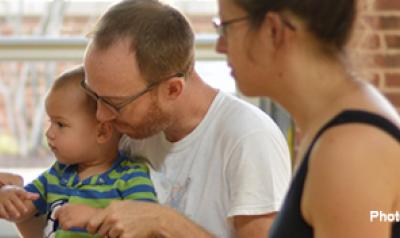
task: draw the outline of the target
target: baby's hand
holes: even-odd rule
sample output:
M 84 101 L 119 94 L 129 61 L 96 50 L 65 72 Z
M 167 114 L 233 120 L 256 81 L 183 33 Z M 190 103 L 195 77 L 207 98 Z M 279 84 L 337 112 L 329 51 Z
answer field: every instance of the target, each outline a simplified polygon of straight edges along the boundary
M 20 176 L 15 174 L 7 173 L 0 173 L 0 186 L 3 185 L 14 185 L 22 187 L 23 185 L 23 178 Z
M 29 212 L 27 206 L 23 203 L 27 200 L 33 201 L 39 198 L 39 194 L 31 193 L 26 191 L 22 188 L 18 186 L 14 185 L 6 185 L 0 188 L 0 218 L 6 219 L 10 221 L 16 222 L 23 218 Z
M 65 204 L 56 211 L 55 217 L 59 222 L 59 224 L 63 230 L 68 230 L 72 228 L 85 228 L 87 224 L 92 217 L 96 216 L 96 213 L 101 210 L 100 209 L 81 204 Z

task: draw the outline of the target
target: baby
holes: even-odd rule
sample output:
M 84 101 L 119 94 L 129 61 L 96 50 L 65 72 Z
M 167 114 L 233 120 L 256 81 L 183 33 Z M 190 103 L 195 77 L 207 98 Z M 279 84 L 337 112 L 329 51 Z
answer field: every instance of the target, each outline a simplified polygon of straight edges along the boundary
M 79 216 L 70 218 L 86 222 L 100 209 L 107 207 L 112 200 L 135 200 L 157 202 L 155 190 L 150 179 L 148 167 L 142 162 L 129 160 L 124 154 L 118 151 L 118 146 L 121 135 L 114 130 L 112 123 L 107 122 L 101 123 L 96 120 L 96 102 L 92 99 L 80 88 L 80 84 L 84 79 L 84 71 L 82 65 L 61 75 L 53 84 L 47 96 L 45 104 L 46 112 L 50 120 L 50 124 L 46 134 L 49 146 L 57 160 L 52 167 L 23 189 L 21 186 L 5 185 L 0 188 L 0 217 L 17 223 L 18 228 L 24 237 L 33 237 L 28 226 L 33 226 L 32 220 L 41 215 L 47 215 L 47 225 L 44 230 L 45 237 L 92 237 L 84 229 L 75 228 L 68 230 L 63 230 L 59 225 L 57 218 L 64 219 L 61 214 L 55 216 L 57 209 L 64 210 L 64 215 L 67 207 L 78 211 Z

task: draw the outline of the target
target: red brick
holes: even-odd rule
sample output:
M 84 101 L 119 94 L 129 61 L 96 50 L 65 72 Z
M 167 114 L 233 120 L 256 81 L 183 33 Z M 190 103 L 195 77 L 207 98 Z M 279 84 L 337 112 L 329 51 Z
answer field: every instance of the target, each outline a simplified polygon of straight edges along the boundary
M 381 43 L 380 38 L 378 34 L 367 34 L 362 41 L 362 43 L 361 47 L 364 49 L 379 49 L 381 45 Z
M 388 88 L 400 88 L 400 73 L 389 73 L 385 74 L 385 87 Z
M 370 83 L 374 85 L 374 86 L 378 88 L 380 87 L 380 83 L 381 79 L 380 75 L 375 73 L 376 74 L 374 74 L 367 76 L 366 76 Z
M 400 107 L 400 93 L 385 93 L 385 95 L 389 100 L 391 103 L 395 105 L 395 107 Z
M 371 28 L 381 30 L 399 30 L 400 28 L 400 16 L 365 16 L 364 19 L 365 21 Z
M 382 68 L 399 68 L 400 66 L 400 54 L 378 54 L 372 57 L 374 57 L 374 65 Z
M 386 44 L 389 49 L 400 49 L 400 35 L 389 35 L 385 36 L 385 38 Z
M 351 48 L 349 48 L 349 59 L 352 65 L 356 68 L 361 68 L 367 70 L 371 68 L 376 68 L 376 64 L 374 62 L 374 55 L 370 53 L 368 53 L 364 51 L 353 51 L 353 49 Z
M 363 12 L 368 10 L 370 5 L 370 2 L 365 0 L 361 1 L 356 2 L 358 3 L 358 11 Z
M 400 10 L 400 1 L 398 0 L 376 0 L 375 3 L 375 9 L 380 10 Z

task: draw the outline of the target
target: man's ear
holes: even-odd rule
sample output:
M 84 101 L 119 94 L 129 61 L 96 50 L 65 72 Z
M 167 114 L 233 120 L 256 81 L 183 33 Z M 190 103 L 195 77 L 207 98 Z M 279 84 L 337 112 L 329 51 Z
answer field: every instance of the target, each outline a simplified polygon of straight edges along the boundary
M 109 141 L 113 134 L 113 126 L 111 122 L 98 122 L 97 127 L 97 142 L 101 144 L 105 143 Z
M 181 95 L 185 86 L 185 81 L 184 77 L 175 77 L 168 80 L 160 86 L 161 92 L 163 97 L 170 100 L 174 100 L 175 99 Z

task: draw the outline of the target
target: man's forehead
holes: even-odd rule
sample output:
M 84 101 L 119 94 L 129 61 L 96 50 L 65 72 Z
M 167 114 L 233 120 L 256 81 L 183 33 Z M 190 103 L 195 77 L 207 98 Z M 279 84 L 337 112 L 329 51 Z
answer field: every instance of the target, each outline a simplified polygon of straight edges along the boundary
M 100 55 L 90 53 L 86 55 L 84 64 L 85 72 L 85 82 L 93 91 L 100 95 L 107 96 L 117 95 L 115 93 L 116 91 L 123 93 L 127 92 L 135 92 L 137 88 L 141 88 L 145 85 L 145 81 L 140 73 L 137 65 L 132 56 L 128 57 L 122 57 L 118 55 L 108 55 L 103 53 Z
M 88 44 L 87 50 L 89 49 L 98 52 L 106 52 L 112 50 L 119 49 L 124 52 L 130 54 L 128 53 L 133 53 L 135 50 L 133 46 L 133 41 L 131 38 L 127 37 L 117 37 L 105 45 L 98 44 L 100 43 L 95 40 L 90 40 Z
M 109 61 L 106 63 L 113 64 L 126 62 L 129 64 L 137 65 L 136 51 L 132 49 L 128 40 L 117 40 L 110 45 L 106 48 L 101 48 L 97 47 L 94 41 L 91 41 L 88 45 L 85 52 L 84 59 L 85 62 L 90 61 L 98 61 L 100 60 L 105 61 Z

